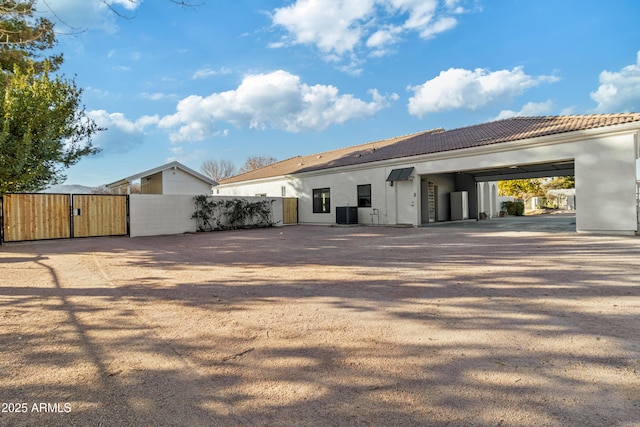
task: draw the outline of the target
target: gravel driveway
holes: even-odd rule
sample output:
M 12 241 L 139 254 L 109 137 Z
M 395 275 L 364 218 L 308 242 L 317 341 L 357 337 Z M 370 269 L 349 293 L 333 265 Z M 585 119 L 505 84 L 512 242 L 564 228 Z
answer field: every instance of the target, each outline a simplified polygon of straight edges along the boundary
M 636 238 L 450 225 L 430 228 L 342 227 L 303 226 L 145 238 L 96 238 L 14 244 L 0 247 L 0 395 L 2 403 L 0 426 L 135 426 L 288 425 L 566 426 L 640 426 L 640 240 Z

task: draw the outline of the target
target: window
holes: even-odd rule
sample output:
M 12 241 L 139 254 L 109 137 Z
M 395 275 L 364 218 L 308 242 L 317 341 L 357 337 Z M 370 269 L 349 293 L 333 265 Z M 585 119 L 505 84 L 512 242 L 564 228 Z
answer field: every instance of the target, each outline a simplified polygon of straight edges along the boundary
M 372 207 L 371 196 L 371 183 L 366 185 L 357 185 L 357 193 L 358 207 Z
M 330 188 L 322 188 L 320 189 L 313 189 L 313 213 L 330 213 Z

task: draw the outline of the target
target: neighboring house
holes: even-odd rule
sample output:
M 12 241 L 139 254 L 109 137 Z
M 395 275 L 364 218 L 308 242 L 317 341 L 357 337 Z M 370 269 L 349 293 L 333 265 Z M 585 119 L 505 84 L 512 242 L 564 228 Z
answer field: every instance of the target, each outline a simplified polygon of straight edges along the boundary
M 142 172 L 106 185 L 106 186 L 113 194 L 128 194 L 132 184 L 139 181 L 140 185 L 140 192 L 143 194 L 162 194 L 185 195 L 210 195 L 212 187 L 217 184 L 214 180 L 191 169 L 176 161 Z
M 631 234 L 638 230 L 638 218 L 636 206 L 636 160 L 639 156 L 640 113 L 534 117 L 519 117 L 450 130 L 436 129 L 307 156 L 299 156 L 223 180 L 214 189 L 214 194 L 238 196 L 266 195 L 298 198 L 298 222 L 335 224 L 337 208 L 356 208 L 358 223 L 395 225 L 406 224 L 415 226 L 459 218 L 459 207 L 466 201 L 469 218 L 494 217 L 499 213 L 496 182 L 502 180 L 574 175 L 576 182 L 576 222 L 578 231 Z

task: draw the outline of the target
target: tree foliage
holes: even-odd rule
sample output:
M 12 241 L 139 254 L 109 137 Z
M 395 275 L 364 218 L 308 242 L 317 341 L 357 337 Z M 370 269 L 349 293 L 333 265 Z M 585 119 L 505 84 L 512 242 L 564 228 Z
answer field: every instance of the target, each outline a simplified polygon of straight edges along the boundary
M 237 172 L 236 166 L 229 160 L 207 160 L 202 163 L 200 168 L 201 172 L 212 179 L 217 182 L 230 177 L 236 174 Z
M 17 65 L 22 71 L 32 67 L 39 73 L 43 72 L 46 65 L 51 72 L 57 70 L 63 62 L 63 54 L 47 55 L 43 53 L 54 47 L 56 43 L 53 23 L 45 18 L 35 18 L 35 0 L 20 1 L 10 0 L 0 0 L 0 69 L 4 74 L 12 72 Z
M 555 177 L 548 181 L 543 184 L 544 191 L 555 189 L 570 189 L 575 188 L 575 176 L 563 176 L 561 177 Z
M 65 179 L 63 170 L 76 163 L 84 156 L 96 153 L 100 150 L 92 146 L 91 137 L 100 129 L 86 114 L 81 102 L 82 90 L 77 87 L 74 81 L 52 74 L 62 62 L 62 56 L 46 56 L 42 53 L 55 44 L 53 25 L 45 19 L 33 19 L 34 1 L 0 0 L 0 37 L 4 38 L 0 46 L 0 88 L 2 95 L 0 104 L 0 193 L 38 191 L 50 185 L 62 183 Z
M 523 216 L 525 211 L 525 207 L 524 202 L 520 201 L 506 201 L 502 203 L 502 208 L 506 211 L 508 215 L 515 216 Z
M 511 196 L 520 199 L 528 200 L 532 197 L 545 195 L 542 187 L 542 183 L 540 179 L 517 179 L 515 180 L 502 181 L 498 182 L 498 187 L 499 195 L 504 196 Z
M 53 77 L 47 72 L 37 76 L 33 69 L 23 72 L 16 67 L 14 74 L 4 88 L 4 96 L 0 105 L 0 162 L 3 166 L 0 172 L 0 193 L 38 191 L 49 185 L 62 183 L 66 177 L 62 174 L 63 170 L 78 162 L 81 157 L 99 152 L 88 140 L 99 129 L 95 123 L 87 118 L 80 104 L 81 90 L 76 87 L 75 83 L 66 81 L 58 77 Z

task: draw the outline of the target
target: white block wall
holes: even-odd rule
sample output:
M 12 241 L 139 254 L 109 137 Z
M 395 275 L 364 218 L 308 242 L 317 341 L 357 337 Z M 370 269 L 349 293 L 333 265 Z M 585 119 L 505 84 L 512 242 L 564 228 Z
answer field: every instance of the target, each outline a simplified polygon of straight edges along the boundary
M 196 220 L 191 218 L 195 210 L 194 195 L 163 195 L 141 194 L 131 194 L 129 199 L 130 221 L 130 237 L 178 234 L 196 231 Z M 283 222 L 283 207 L 282 198 L 267 198 L 274 201 L 272 207 L 272 219 L 279 227 Z M 242 197 L 251 202 L 266 199 L 255 197 Z M 237 197 L 214 197 L 218 199 L 234 199 Z
M 130 213 L 130 237 L 161 235 L 176 234 L 196 231 L 196 221 L 190 217 L 195 212 L 195 207 L 192 195 L 164 195 L 142 194 L 131 194 L 129 199 Z
M 211 194 L 211 186 L 210 184 L 200 180 L 189 174 L 179 169 L 169 169 L 162 172 L 163 187 L 163 194 L 190 195 Z

